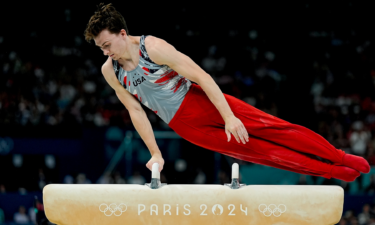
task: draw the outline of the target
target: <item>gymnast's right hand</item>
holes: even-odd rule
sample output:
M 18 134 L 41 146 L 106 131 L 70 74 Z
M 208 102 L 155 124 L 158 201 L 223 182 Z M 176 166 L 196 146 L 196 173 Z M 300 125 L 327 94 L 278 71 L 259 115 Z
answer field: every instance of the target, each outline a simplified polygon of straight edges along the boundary
M 152 171 L 152 167 L 153 163 L 158 163 L 159 165 L 159 172 L 161 172 L 163 168 L 164 164 L 164 160 L 161 154 L 159 153 L 155 153 L 152 157 L 148 162 L 146 165 L 147 168 L 151 171 Z

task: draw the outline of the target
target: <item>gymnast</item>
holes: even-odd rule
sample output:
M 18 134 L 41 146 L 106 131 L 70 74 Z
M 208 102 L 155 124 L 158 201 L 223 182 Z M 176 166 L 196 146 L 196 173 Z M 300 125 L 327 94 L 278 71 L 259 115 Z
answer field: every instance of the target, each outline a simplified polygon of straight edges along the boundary
M 90 19 L 84 32 L 85 38 L 89 43 L 93 40 L 108 58 L 102 67 L 102 73 L 105 79 L 114 90 L 117 96 L 129 112 L 133 124 L 150 151 L 152 157 L 145 166 L 151 170 L 154 162 L 159 163 L 159 172 L 163 169 L 164 161 L 155 139 L 151 125 L 140 103 L 154 112 L 172 129 L 183 138 L 194 144 L 210 150 L 242 160 L 303 174 L 315 176 L 321 176 L 328 179 L 334 178 L 350 182 L 355 180 L 361 173 L 369 173 L 370 167 L 368 163 L 364 158 L 346 153 L 334 147 L 320 135 L 302 126 L 293 124 L 268 114 L 232 96 L 223 93 L 213 79 L 190 58 L 177 50 L 164 40 L 150 35 L 131 36 L 123 16 L 110 4 L 105 5 L 101 3 L 95 13 Z

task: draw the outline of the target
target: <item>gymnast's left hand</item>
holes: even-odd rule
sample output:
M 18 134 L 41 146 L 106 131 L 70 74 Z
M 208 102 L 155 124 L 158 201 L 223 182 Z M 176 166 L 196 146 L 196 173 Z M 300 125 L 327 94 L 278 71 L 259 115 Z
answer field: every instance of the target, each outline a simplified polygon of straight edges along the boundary
M 240 139 L 243 144 L 246 144 L 249 140 L 249 136 L 245 127 L 241 121 L 236 117 L 234 115 L 230 117 L 225 121 L 225 131 L 227 135 L 228 139 L 228 143 L 231 139 L 231 135 L 232 133 L 238 143 L 240 143 Z
M 157 153 L 156 153 L 154 154 L 153 154 L 151 159 L 150 159 L 146 165 L 147 168 L 151 171 L 152 171 L 152 166 L 154 163 L 158 163 L 159 165 L 159 172 L 161 172 L 163 168 L 164 164 L 164 160 L 161 154 Z

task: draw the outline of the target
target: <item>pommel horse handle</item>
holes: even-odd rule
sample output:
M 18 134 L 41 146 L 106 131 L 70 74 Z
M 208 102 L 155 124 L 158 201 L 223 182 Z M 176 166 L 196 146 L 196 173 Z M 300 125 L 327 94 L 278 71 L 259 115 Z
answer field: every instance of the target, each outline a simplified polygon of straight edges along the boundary
M 238 179 L 239 177 L 239 167 L 238 163 L 233 163 L 232 166 L 232 179 Z
M 232 189 L 238 189 L 247 185 L 244 184 L 240 184 L 239 181 L 239 167 L 238 163 L 233 163 L 232 166 L 232 179 L 230 184 L 224 184 L 224 186 L 230 187 Z
M 152 166 L 152 178 L 160 179 L 159 165 L 158 163 L 154 163 Z

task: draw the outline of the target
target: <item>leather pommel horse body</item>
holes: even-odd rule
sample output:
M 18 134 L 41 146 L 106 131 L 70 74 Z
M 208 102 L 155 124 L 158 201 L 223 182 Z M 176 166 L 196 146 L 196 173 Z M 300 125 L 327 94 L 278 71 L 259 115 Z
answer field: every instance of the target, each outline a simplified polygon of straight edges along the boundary
M 192 224 L 196 225 L 205 224 L 230 224 L 237 225 L 241 224 L 256 225 L 271 224 L 275 225 L 298 224 L 330 225 L 338 223 L 342 215 L 344 196 L 344 190 L 339 186 L 299 185 L 243 185 L 235 190 L 226 185 L 165 185 L 153 190 L 149 185 L 126 184 L 122 185 L 100 184 L 88 185 L 66 184 L 49 184 L 43 190 L 43 198 L 46 216 L 52 222 L 59 225 L 78 225 L 157 224 Z

